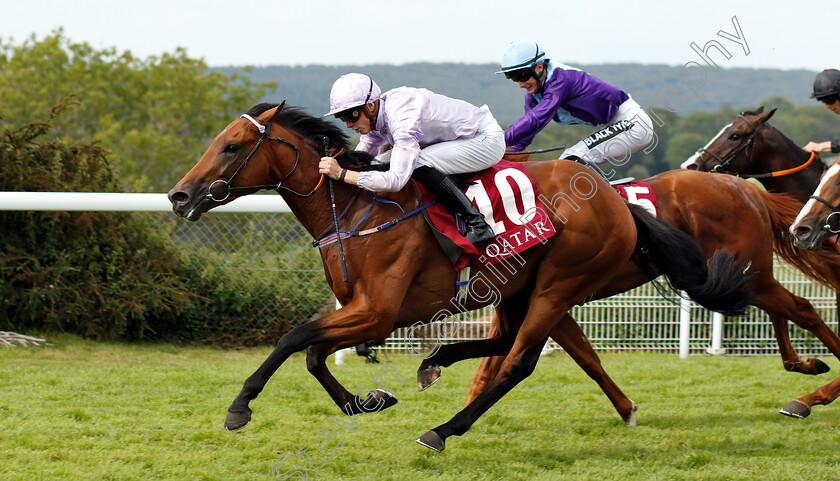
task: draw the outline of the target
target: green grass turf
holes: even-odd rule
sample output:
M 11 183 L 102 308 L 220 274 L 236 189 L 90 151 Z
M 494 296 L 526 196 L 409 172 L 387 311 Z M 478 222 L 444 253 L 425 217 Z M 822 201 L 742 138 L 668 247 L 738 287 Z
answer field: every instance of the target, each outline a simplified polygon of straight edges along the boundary
M 237 433 L 226 432 L 222 425 L 226 410 L 246 379 L 268 355 L 270 348 L 229 351 L 208 347 L 186 347 L 157 344 L 93 343 L 69 336 L 51 337 L 52 347 L 0 348 L 0 480 L 98 479 L 245 480 L 299 479 L 322 480 L 753 480 L 840 480 L 840 409 L 836 406 L 817 406 L 809 419 L 797 420 L 777 414 L 787 402 L 828 382 L 840 369 L 835 359 L 825 359 L 834 369 L 820 378 L 784 372 L 779 357 L 693 357 L 685 361 L 671 355 L 638 353 L 602 354 L 603 365 L 626 393 L 640 405 L 637 428 L 626 427 L 594 383 L 562 352 L 542 357 L 534 374 L 501 400 L 462 437 L 450 437 L 442 454 L 416 444 L 414 438 L 451 418 L 461 408 L 477 361 L 466 361 L 443 371 L 443 378 L 426 392 L 417 392 L 414 374 L 420 361 L 407 355 L 389 355 L 390 364 L 364 364 L 362 357 L 348 356 L 348 364 L 329 368 L 353 392 L 376 387 L 375 377 L 385 365 L 404 376 L 404 384 L 389 374 L 384 377 L 401 402 L 382 413 L 356 416 L 354 427 L 306 370 L 303 355 L 295 355 L 279 370 L 251 406 L 255 413 L 251 424 Z

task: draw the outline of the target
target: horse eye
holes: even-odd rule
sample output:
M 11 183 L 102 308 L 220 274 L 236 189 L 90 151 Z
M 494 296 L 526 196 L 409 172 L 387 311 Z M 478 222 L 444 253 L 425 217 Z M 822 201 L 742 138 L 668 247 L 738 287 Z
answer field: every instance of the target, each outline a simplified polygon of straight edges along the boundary
M 222 151 L 223 153 L 234 154 L 238 152 L 240 148 L 239 144 L 231 143 L 226 145 L 225 146 Z
M 740 139 L 741 137 L 741 135 L 736 133 L 730 135 L 729 140 L 734 141 L 736 141 Z

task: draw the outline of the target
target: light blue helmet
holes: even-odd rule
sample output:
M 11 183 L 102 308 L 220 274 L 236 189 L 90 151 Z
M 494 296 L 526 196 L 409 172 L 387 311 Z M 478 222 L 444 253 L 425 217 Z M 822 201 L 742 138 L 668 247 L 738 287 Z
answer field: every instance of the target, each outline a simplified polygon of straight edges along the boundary
M 545 57 L 545 53 L 535 41 L 524 39 L 519 39 L 511 42 L 506 48 L 502 56 L 501 65 L 501 70 L 495 73 L 500 74 L 525 68 L 533 67 L 540 59 Z

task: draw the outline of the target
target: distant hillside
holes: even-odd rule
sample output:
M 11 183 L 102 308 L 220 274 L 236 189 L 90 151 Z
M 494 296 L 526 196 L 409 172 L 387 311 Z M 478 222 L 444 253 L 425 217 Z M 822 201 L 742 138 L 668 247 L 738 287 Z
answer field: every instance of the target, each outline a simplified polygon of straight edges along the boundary
M 372 76 L 384 90 L 404 85 L 428 88 L 438 93 L 466 100 L 477 105 L 488 104 L 500 123 L 508 126 L 522 114 L 524 91 L 502 76 L 493 74 L 499 66 L 492 64 L 413 63 L 404 65 L 326 66 L 317 65 L 297 67 L 283 66 L 254 67 L 245 73 L 252 79 L 259 82 L 276 81 L 279 88 L 267 99 L 254 99 L 254 103 L 261 101 L 286 101 L 291 104 L 305 108 L 316 115 L 328 111 L 329 90 L 335 79 L 346 72 L 361 72 Z M 785 97 L 796 105 L 814 102 L 808 98 L 816 72 L 804 70 L 752 69 L 722 69 L 716 72 L 706 69 L 705 85 L 695 91 L 686 83 L 703 81 L 700 70 L 694 69 L 685 70 L 686 80 L 682 78 L 684 67 L 678 66 L 629 64 L 603 64 L 583 66 L 575 65 L 627 91 L 644 107 L 655 106 L 672 108 L 680 116 L 699 111 L 715 111 L 727 105 L 737 108 L 757 107 L 762 101 L 774 96 Z M 237 66 L 212 69 L 228 73 L 243 70 Z

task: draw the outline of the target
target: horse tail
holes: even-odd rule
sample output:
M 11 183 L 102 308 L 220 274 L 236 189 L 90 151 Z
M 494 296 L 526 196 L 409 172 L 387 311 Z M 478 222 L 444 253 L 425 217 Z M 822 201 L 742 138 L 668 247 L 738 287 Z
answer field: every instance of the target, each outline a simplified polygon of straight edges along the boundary
M 787 194 L 769 193 L 756 187 L 767 210 L 772 225 L 773 237 L 773 250 L 780 257 L 812 279 L 825 286 L 835 291 L 840 291 L 840 252 L 818 251 L 807 251 L 796 248 L 790 235 L 788 228 L 794 221 L 802 207 L 801 203 Z
M 657 271 L 665 274 L 672 288 L 684 290 L 690 298 L 705 308 L 728 315 L 742 315 L 751 304 L 752 295 L 744 286 L 751 276 L 745 263 L 737 262 L 736 256 L 726 250 L 718 251 L 708 259 L 694 239 L 687 234 L 658 219 L 639 206 L 632 204 L 628 204 L 636 224 L 638 235 L 637 245 L 642 249 L 642 255 L 637 256 L 638 261 L 643 269 L 649 269 L 651 262 Z

